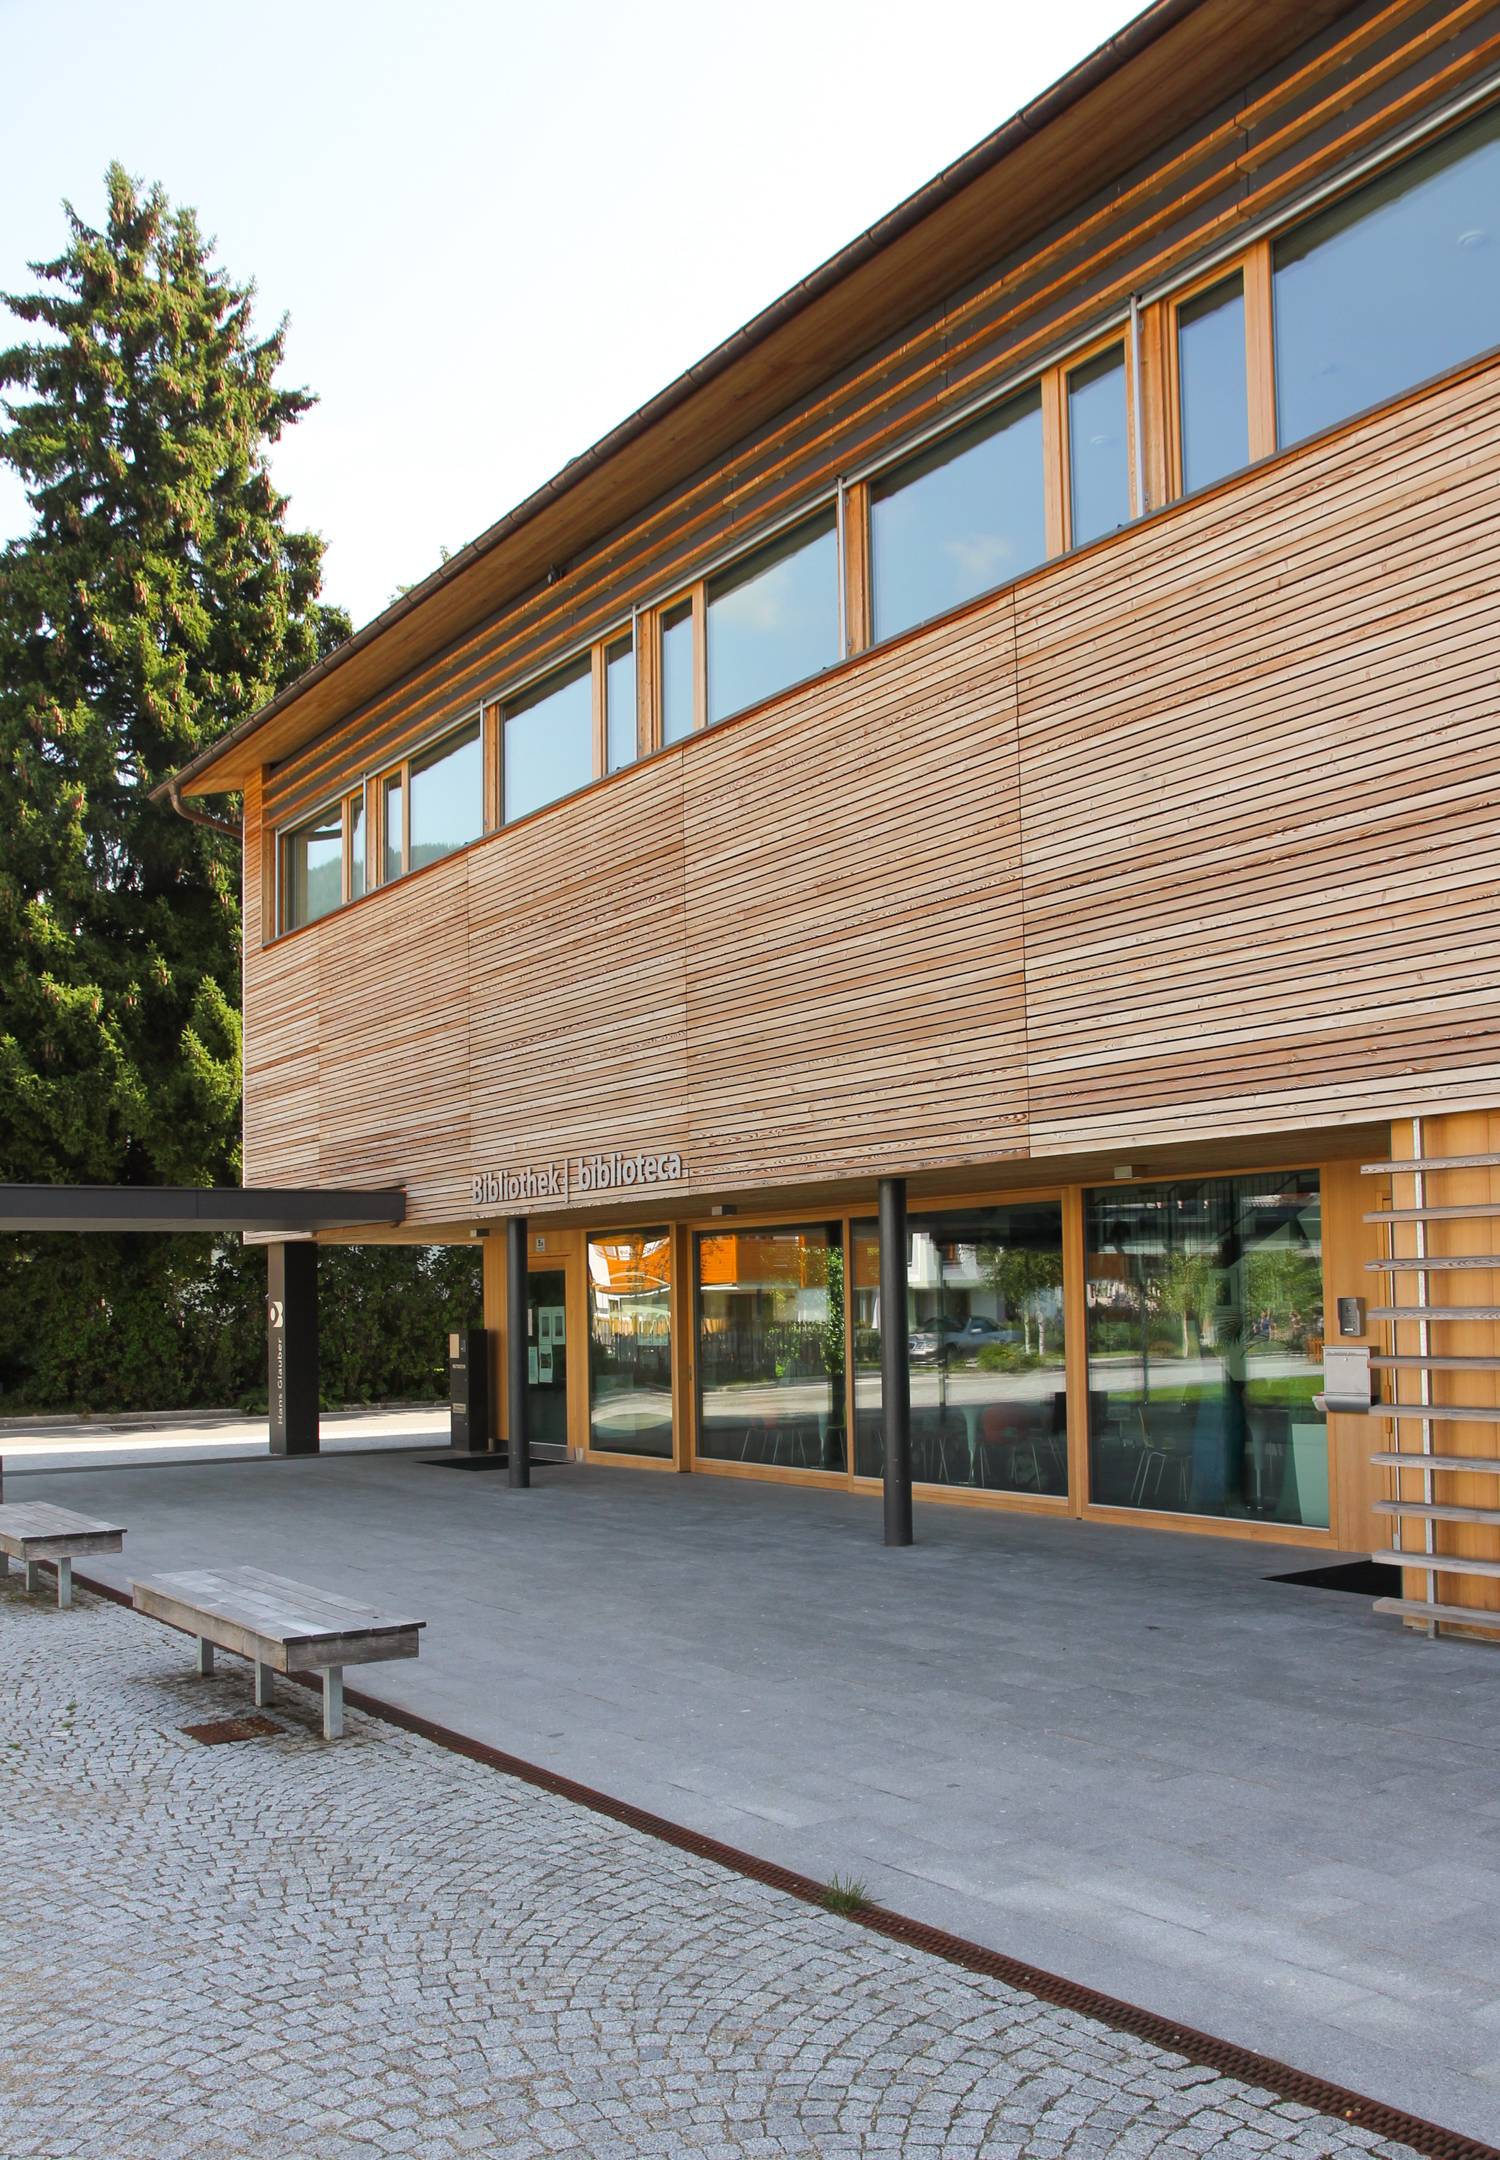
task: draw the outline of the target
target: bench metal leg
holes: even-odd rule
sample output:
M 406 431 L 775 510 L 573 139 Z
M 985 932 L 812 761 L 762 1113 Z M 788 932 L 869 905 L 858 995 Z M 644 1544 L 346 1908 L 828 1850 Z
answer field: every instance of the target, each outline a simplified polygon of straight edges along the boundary
M 257 1660 L 254 1664 L 254 1702 L 256 1707 L 263 1708 L 271 1704 L 273 1668 Z
M 24 1564 L 25 1574 L 25 1588 L 28 1594 L 35 1594 L 41 1589 L 40 1563 L 27 1558 Z
M 323 1669 L 323 1737 L 327 1740 L 337 1739 L 343 1732 L 343 1670 L 338 1666 Z
M 200 1676 L 211 1676 L 214 1672 L 214 1645 L 200 1636 L 197 1640 L 197 1671 Z
M 0 1580 L 7 1578 L 9 1574 L 10 1564 L 10 1556 L 0 1549 Z
M 56 1561 L 57 1579 L 57 1602 L 59 1609 L 69 1608 L 72 1603 L 72 1560 L 63 1556 Z

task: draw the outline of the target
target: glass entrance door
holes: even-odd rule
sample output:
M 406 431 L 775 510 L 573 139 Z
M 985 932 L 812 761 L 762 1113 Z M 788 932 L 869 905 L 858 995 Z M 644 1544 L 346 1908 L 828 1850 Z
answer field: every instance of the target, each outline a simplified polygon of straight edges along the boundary
M 533 1446 L 566 1450 L 568 1441 L 567 1388 L 567 1272 L 563 1267 L 532 1267 L 528 1270 L 527 1291 L 528 1328 L 527 1361 L 530 1441 Z

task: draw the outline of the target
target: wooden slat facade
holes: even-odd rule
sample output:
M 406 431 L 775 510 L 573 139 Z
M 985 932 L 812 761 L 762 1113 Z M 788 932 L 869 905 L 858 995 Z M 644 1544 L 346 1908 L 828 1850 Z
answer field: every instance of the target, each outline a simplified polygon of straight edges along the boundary
M 467 1218 L 469 1173 L 595 1147 L 682 1151 L 686 1198 L 844 1178 L 1378 1122 L 1417 1106 L 1500 1097 L 1500 847 L 1494 813 L 1500 790 L 1500 364 L 1488 363 L 1264 466 L 609 780 L 282 941 L 247 941 L 247 1178 L 256 1183 L 407 1183 L 410 1228 Z
M 246 1181 L 406 1187 L 405 1238 L 466 1236 L 510 1211 L 471 1180 L 598 1152 L 681 1156 L 682 1180 L 628 1201 L 527 1199 L 534 1231 L 567 1252 L 572 1339 L 584 1335 L 580 1227 L 626 1216 L 675 1224 L 677 1422 L 692 1395 L 687 1224 L 717 1205 L 784 1215 L 869 1214 L 877 1177 L 906 1174 L 918 1195 L 1058 1191 L 1069 1241 L 1069 1505 L 1088 1513 L 1081 1188 L 1134 1164 L 1134 1176 L 1305 1165 L 1321 1169 L 1328 1294 L 1378 1294 L 1362 1270 L 1386 1250 L 1365 1211 L 1404 1203 L 1409 1180 L 1379 1194 L 1357 1160 L 1385 1153 L 1391 1122 L 1422 1116 L 1434 1152 L 1500 1143 L 1500 357 L 1485 357 L 1182 501 L 1172 502 L 1172 328 L 1159 287 L 1500 71 L 1500 16 L 1467 0 L 1389 1 L 1308 13 L 1312 39 L 1169 138 L 1025 247 L 898 327 L 487 615 L 408 668 L 330 721 L 321 687 L 317 738 L 246 780 Z M 1105 328 L 1142 292 L 1143 519 L 873 650 L 863 587 L 846 596 L 847 658 L 816 680 L 673 746 L 289 936 L 274 937 L 273 834 L 464 715 L 495 704 L 516 684 L 700 579 L 718 556 L 846 485 L 855 583 L 866 562 L 863 483 L 876 459 Z M 1293 1534 L 1356 1551 L 1381 1534 L 1377 1503 L 1411 1497 L 1411 1474 L 1378 1466 L 1380 1420 L 1331 1416 L 1331 1531 Z M 1495 1527 L 1439 1522 L 1438 1552 L 1500 1554 Z M 1495 1481 L 1454 1473 L 1439 1498 L 1500 1509 Z M 1273 439 L 1270 380 L 1249 382 L 1256 451 Z M 486 1249 L 485 1316 L 503 1322 L 503 1256 Z M 1250 315 L 1270 304 L 1266 246 L 1245 274 Z M 1491 1380 L 1461 1376 L 1443 1401 L 1500 1404 Z M 1500 1583 L 1478 1577 L 1443 1594 L 1500 1610 Z M 1438 1227 L 1434 1250 L 1473 1254 L 1470 1224 Z M 1457 1423 L 1457 1452 L 1493 1451 L 1493 1432 Z M 686 468 L 683 409 L 661 469 Z M 1500 1328 L 1476 1321 L 1463 1335 L 1500 1351 Z M 587 1441 L 587 1404 L 575 1390 L 573 1440 Z M 1235 1534 L 1286 1537 L 1285 1525 L 1238 1523 Z

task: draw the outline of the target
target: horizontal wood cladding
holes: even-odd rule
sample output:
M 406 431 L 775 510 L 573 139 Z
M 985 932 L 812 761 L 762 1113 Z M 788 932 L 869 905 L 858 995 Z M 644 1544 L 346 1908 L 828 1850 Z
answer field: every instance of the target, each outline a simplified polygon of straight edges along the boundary
M 468 1004 L 470 865 L 463 856 L 436 865 L 420 879 L 395 888 L 384 899 L 385 922 L 377 942 L 364 936 L 357 909 L 348 910 L 319 926 L 319 1158 L 321 1182 L 336 1186 L 380 1186 L 399 1161 L 410 1214 L 430 1219 L 462 1213 L 468 1197 L 470 1041 Z
M 629 773 L 624 784 L 598 790 L 471 852 L 467 1011 L 471 1042 L 470 1105 L 475 1168 L 511 1167 L 602 1147 L 630 1152 L 684 1150 L 687 1144 L 684 870 L 681 760 L 668 757 Z
M 244 1065 L 242 1128 L 243 1182 L 248 1185 L 317 1185 L 320 1181 L 319 1144 L 321 1105 L 318 1062 L 317 951 L 300 951 L 296 941 L 263 947 L 260 938 L 263 899 L 268 885 L 266 862 L 268 839 L 262 815 L 260 782 L 253 775 L 245 790 L 243 807 Z
M 1500 405 L 1494 369 L 1476 372 L 1136 533 L 1095 560 L 1061 565 L 1016 595 L 1032 1148 L 1041 1153 L 1339 1117 L 1377 1116 L 1500 1076 L 1500 719 Z
M 917 639 L 742 726 L 722 730 L 683 757 L 689 1110 L 692 1162 L 729 1185 L 904 1168 L 1025 1151 L 1024 1029 L 1014 665 L 1010 602 L 1002 598 L 931 641 Z
M 1476 0 L 1391 0 L 1344 10 L 1331 30 L 1326 9 L 1305 11 L 1312 41 L 1091 196 L 1072 199 L 1038 143 L 1012 170 L 1012 185 L 1050 186 L 1061 214 L 1041 221 L 1023 189 L 1010 215 L 990 213 L 999 260 L 916 316 L 887 312 L 859 358 L 825 370 L 814 384 L 788 374 L 779 410 L 719 446 L 684 414 L 665 428 L 699 444 L 692 472 L 587 541 L 560 542 L 506 606 L 449 638 L 442 653 L 415 666 L 391 664 L 378 691 L 326 723 L 317 740 L 268 772 L 266 813 L 280 822 L 311 809 L 409 745 L 669 594 L 715 556 L 751 541 L 766 525 L 828 500 L 841 477 L 862 468 L 1125 311 L 1131 294 L 1232 241 L 1250 222 L 1278 210 L 1500 63 L 1500 21 Z M 1159 87 L 1175 46 L 1164 38 L 1150 69 Z M 887 307 L 898 310 L 902 285 L 892 262 Z M 1232 34 L 1244 38 L 1255 11 L 1238 14 Z M 878 261 L 861 278 L 879 280 Z
M 683 1153 L 689 1194 L 788 1190 L 810 1181 L 1235 1143 L 1500 1098 L 1500 366 L 1492 362 L 1254 471 L 564 803 L 289 939 L 247 950 L 247 1165 L 257 1182 L 406 1183 L 412 1222 L 464 1220 L 469 1173 L 603 1150 Z

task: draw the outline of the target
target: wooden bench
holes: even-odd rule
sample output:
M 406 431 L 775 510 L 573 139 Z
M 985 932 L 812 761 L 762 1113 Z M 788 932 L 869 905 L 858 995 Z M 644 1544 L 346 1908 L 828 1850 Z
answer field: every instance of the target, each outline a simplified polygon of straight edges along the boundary
M 58 1608 L 68 1608 L 72 1601 L 72 1561 L 77 1555 L 121 1551 L 124 1529 L 46 1502 L 0 1504 L 0 1574 L 8 1574 L 11 1558 L 24 1563 L 26 1591 L 34 1592 L 40 1588 L 39 1564 L 49 1561 L 56 1566 Z
M 417 1656 L 423 1621 L 387 1614 L 308 1585 L 251 1567 L 200 1569 L 134 1581 L 131 1586 L 134 1609 L 197 1637 L 199 1673 L 211 1674 L 216 1646 L 247 1659 L 254 1665 L 256 1706 L 269 1703 L 272 1673 L 320 1672 L 323 1680 L 323 1737 L 335 1740 L 343 1731 L 343 1674 L 344 1666 Z

